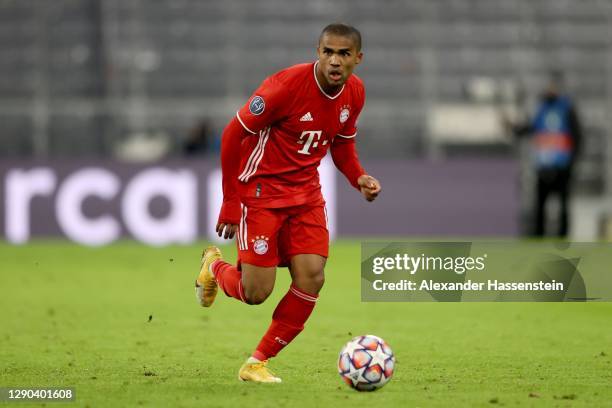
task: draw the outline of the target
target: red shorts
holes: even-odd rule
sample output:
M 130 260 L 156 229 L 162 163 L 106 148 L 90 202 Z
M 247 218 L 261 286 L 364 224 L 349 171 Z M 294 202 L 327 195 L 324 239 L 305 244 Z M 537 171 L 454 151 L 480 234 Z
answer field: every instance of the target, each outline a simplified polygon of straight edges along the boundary
M 299 254 L 316 254 L 327 258 L 329 247 L 329 234 L 327 226 L 327 216 L 324 204 L 320 205 L 306 205 L 284 208 L 273 209 L 242 206 L 242 215 L 236 239 L 238 250 L 238 264 L 245 263 L 263 267 L 282 266 L 288 266 L 292 257 Z

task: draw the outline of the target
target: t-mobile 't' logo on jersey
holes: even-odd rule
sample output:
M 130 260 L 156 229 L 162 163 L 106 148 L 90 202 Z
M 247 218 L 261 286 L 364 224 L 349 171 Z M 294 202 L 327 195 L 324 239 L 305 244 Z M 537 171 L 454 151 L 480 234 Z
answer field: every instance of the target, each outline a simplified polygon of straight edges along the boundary
M 304 146 L 297 152 L 302 154 L 309 155 L 311 154 L 309 150 L 311 147 L 315 148 L 318 146 L 322 133 L 321 129 L 316 131 L 303 131 L 299 138 L 298 143 Z M 329 142 L 325 139 L 322 143 L 323 146 Z

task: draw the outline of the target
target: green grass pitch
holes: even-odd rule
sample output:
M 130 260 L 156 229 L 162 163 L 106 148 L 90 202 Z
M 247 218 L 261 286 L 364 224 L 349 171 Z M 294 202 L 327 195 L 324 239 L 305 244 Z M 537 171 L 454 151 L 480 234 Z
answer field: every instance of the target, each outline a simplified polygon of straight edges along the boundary
M 98 249 L 77 247 L 64 242 L 40 242 L 18 247 L 0 244 L 0 276 L 2 321 L 0 332 L 0 386 L 39 387 L 59 386 L 76 388 L 77 403 L 57 403 L 52 406 L 103 407 L 107 406 L 212 407 L 233 406 L 272 407 L 407 406 L 474 407 L 511 406 L 612 406 L 612 304 L 426 303 L 360 303 L 359 246 L 358 241 L 341 241 L 334 243 L 326 270 L 326 283 L 317 306 L 304 331 L 270 366 L 283 380 L 283 384 L 265 385 L 238 382 L 236 372 L 268 326 L 274 308 L 289 285 L 287 269 L 279 269 L 274 294 L 261 306 L 247 306 L 221 294 L 211 310 L 198 307 L 192 287 L 199 264 L 200 246 L 150 248 L 129 241 Z M 386 387 L 374 393 L 359 393 L 348 388 L 336 373 L 336 360 L 340 347 L 353 336 L 370 333 L 387 339 L 397 356 L 396 375 Z M 228 260 L 236 260 L 233 245 L 222 248 Z

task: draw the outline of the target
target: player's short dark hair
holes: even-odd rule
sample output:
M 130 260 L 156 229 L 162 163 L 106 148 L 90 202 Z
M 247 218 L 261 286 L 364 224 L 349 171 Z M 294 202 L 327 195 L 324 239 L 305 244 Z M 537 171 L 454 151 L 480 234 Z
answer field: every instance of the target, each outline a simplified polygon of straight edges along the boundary
M 356 47 L 357 51 L 361 50 L 362 41 L 360 32 L 354 27 L 346 24 L 340 23 L 332 23 L 325 27 L 322 31 L 319 38 L 319 44 L 325 34 L 347 37 L 352 37 Z

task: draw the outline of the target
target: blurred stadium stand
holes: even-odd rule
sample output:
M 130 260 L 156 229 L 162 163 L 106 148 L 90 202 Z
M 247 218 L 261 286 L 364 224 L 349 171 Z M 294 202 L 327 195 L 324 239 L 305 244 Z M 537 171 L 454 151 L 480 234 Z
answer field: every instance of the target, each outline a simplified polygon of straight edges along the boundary
M 569 89 L 578 102 L 586 129 L 585 151 L 578 170 L 579 187 L 588 192 L 603 192 L 606 174 L 611 175 L 612 101 L 612 3 L 608 0 L 438 0 L 382 1 L 358 0 L 330 1 L 239 0 L 209 1 L 183 0 L 0 0 L 0 156 L 10 157 L 112 156 L 117 144 L 131 134 L 154 133 L 168 135 L 172 152 L 178 153 L 190 127 L 204 116 L 212 119 L 218 130 L 267 74 L 294 63 L 313 60 L 317 35 L 326 23 L 338 20 L 355 24 L 364 34 L 365 63 L 356 71 L 366 81 L 368 96 L 367 107 L 361 120 L 360 150 L 363 157 L 426 157 L 432 153 L 427 121 L 432 109 L 443 104 L 474 104 L 465 88 L 474 77 L 514 81 L 529 98 L 530 106 L 550 68 L 562 68 L 567 74 Z M 503 144 L 484 148 L 484 153 L 511 154 L 515 150 Z M 469 145 L 464 149 L 446 150 L 444 154 L 473 152 Z

